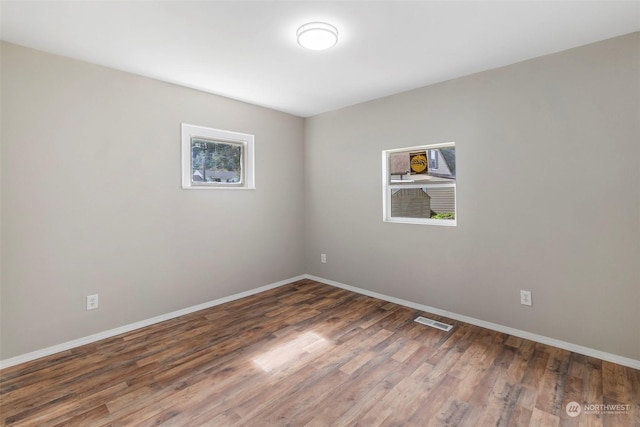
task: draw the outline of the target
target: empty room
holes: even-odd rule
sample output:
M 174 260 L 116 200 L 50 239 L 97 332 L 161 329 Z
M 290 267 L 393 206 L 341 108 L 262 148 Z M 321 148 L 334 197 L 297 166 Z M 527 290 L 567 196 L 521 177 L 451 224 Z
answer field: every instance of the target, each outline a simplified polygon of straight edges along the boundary
M 0 0 L 0 426 L 561 426 L 640 427 L 640 1 L 34 1 Z

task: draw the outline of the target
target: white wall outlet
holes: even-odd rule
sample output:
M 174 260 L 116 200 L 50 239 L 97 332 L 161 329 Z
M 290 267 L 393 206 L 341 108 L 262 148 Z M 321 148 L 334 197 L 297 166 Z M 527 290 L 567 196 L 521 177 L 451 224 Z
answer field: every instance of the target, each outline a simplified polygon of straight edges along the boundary
M 86 310 L 93 310 L 98 309 L 99 305 L 99 295 L 97 294 L 93 294 L 95 295 L 90 295 L 86 297 Z
M 520 293 L 520 300 L 522 305 L 531 306 L 532 306 L 532 298 L 531 291 L 521 290 Z
M 321 263 L 326 263 L 327 261 L 326 254 L 321 254 Z

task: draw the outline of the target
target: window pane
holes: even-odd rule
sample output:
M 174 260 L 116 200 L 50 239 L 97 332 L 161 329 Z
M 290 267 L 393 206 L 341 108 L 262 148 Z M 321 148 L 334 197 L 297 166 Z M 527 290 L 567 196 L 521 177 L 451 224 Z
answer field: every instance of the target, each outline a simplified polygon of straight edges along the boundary
M 455 219 L 455 187 L 448 185 L 443 185 L 439 186 L 434 186 L 415 188 L 401 188 L 395 187 L 391 188 L 391 217 L 420 218 L 443 219 Z
M 428 149 L 414 151 L 410 150 L 406 151 L 389 153 L 389 182 L 392 183 L 400 181 L 411 181 L 415 182 L 424 181 L 441 182 L 439 181 L 455 182 L 456 173 L 455 162 L 455 147 L 446 147 L 442 148 Z
M 217 185 L 237 185 L 242 183 L 242 144 L 215 141 L 199 138 L 191 138 L 191 175 L 192 183 L 198 185 Z

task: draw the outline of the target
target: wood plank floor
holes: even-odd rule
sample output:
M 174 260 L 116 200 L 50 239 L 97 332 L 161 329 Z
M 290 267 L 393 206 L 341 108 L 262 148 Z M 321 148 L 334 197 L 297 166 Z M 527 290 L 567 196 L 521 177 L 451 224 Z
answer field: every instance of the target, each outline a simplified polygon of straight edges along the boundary
M 453 331 L 445 332 L 412 322 L 416 315 L 426 315 L 415 310 L 304 279 L 279 288 L 11 368 L 0 371 L 1 425 L 40 426 L 385 426 L 640 426 L 640 371 L 448 319 L 428 316 L 455 325 Z M 605 413 L 602 409 L 570 417 L 564 409 L 570 401 L 592 405 L 630 405 L 619 413 Z

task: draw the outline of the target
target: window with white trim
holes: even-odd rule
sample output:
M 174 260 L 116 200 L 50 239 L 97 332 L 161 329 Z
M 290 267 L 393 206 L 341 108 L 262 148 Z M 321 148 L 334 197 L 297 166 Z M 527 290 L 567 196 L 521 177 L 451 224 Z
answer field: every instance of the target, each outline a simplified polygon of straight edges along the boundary
M 456 165 L 455 142 L 425 145 L 386 150 L 382 151 L 383 203 L 383 221 L 390 222 L 453 226 L 457 225 L 456 198 Z
M 255 189 L 254 162 L 254 135 L 245 134 L 182 123 L 182 187 L 186 189 Z

